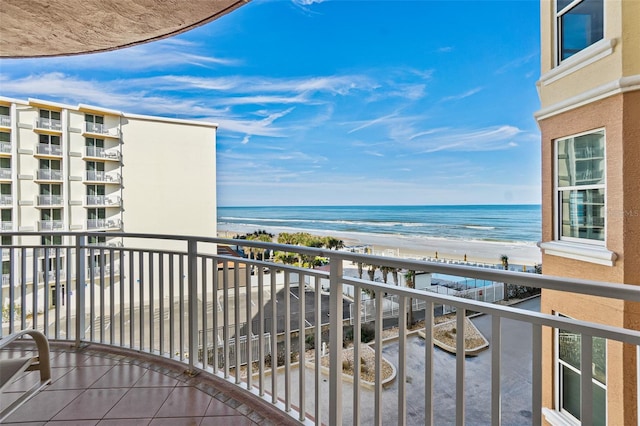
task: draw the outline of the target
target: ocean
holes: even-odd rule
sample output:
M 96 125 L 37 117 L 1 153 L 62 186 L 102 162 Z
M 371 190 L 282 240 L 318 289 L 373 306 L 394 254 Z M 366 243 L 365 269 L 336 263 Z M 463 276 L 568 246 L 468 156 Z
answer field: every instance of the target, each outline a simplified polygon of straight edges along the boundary
M 454 206 L 356 206 L 280 207 L 218 207 L 218 231 L 239 234 L 248 233 L 258 230 L 265 230 L 272 233 L 289 232 L 307 232 L 320 235 L 330 235 L 340 238 L 354 237 L 365 242 L 370 237 L 385 237 L 458 240 L 533 244 L 541 239 L 541 205 L 456 205 Z

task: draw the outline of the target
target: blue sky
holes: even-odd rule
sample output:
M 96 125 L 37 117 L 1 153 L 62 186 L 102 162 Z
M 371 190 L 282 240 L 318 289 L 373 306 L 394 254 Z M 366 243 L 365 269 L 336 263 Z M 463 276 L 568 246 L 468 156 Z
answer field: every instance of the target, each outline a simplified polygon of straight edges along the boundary
M 0 91 L 1 95 L 25 99 L 31 97 L 72 104 L 87 103 L 132 113 L 212 121 L 219 124 L 217 145 L 218 201 L 219 206 L 298 205 L 503 204 L 540 202 L 540 136 L 533 114 L 539 107 L 535 83 L 539 76 L 539 3 L 533 0 L 489 1 L 368 1 L 256 0 L 209 24 L 173 38 L 118 51 L 74 57 L 0 61 Z

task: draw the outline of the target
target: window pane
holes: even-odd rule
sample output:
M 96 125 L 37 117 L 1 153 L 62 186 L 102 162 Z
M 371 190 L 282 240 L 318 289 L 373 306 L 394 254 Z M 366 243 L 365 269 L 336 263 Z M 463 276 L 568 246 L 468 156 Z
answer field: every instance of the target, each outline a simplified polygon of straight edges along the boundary
M 561 370 L 561 381 L 562 379 L 561 394 L 562 398 L 561 407 L 575 417 L 575 418 L 580 419 L 580 397 L 581 393 L 580 388 L 580 375 L 565 366 L 560 366 Z
M 558 187 L 564 187 L 600 184 L 604 184 L 605 175 L 604 172 L 605 161 L 604 152 L 604 133 L 601 131 L 595 133 L 559 140 L 557 145 L 558 175 Z
M 599 337 L 593 337 L 593 354 L 592 352 L 593 369 L 592 367 L 593 378 L 603 384 L 606 384 L 606 339 Z
M 560 16 L 560 26 L 561 31 L 560 44 L 560 59 L 564 60 L 603 38 L 603 4 L 602 0 L 584 0 L 572 8 L 567 12 Z
M 556 11 L 556 12 L 560 12 L 561 11 L 573 1 L 574 0 L 557 0 Z
M 4 132 L 0 132 L 0 142 L 10 142 L 10 133 Z
M 591 189 L 589 190 L 569 190 L 561 191 L 561 236 L 566 237 L 590 239 L 604 242 L 604 190 L 600 189 Z
M 559 340 L 558 344 L 559 346 L 559 358 L 563 361 L 579 370 L 580 366 L 581 351 L 580 347 L 581 343 L 581 335 L 567 330 L 559 330 L 558 334 Z
M 594 384 L 592 388 L 593 400 L 593 424 L 596 426 L 606 426 L 606 390 L 600 386 Z

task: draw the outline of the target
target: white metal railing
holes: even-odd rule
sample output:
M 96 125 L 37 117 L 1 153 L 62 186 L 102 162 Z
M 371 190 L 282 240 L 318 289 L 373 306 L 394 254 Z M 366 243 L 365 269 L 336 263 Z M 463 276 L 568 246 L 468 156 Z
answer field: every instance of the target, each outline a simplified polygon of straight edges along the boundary
M 11 168 L 0 168 L 0 179 L 11 179 L 11 172 L 12 174 Z
M 42 231 L 51 231 L 62 230 L 64 227 L 64 222 L 61 220 L 42 220 L 38 222 L 39 224 L 39 230 Z
M 10 194 L 0 194 L 0 205 L 5 205 L 3 206 L 12 205 L 13 203 L 13 196 Z
M 40 143 L 36 145 L 36 150 L 37 154 L 46 155 L 57 156 L 61 156 L 62 154 L 62 149 L 60 145 L 50 144 L 44 144 Z
M 47 206 L 62 205 L 63 203 L 63 196 L 61 195 L 52 195 L 48 194 L 50 195 L 38 195 L 37 198 L 37 204 L 40 206 Z
M 90 133 L 99 134 L 105 136 L 115 137 L 119 137 L 120 133 L 119 129 L 116 127 L 112 127 L 110 128 L 105 125 L 106 124 L 98 123 L 85 122 L 85 132 Z
M 11 221 L 0 221 L 0 230 L 5 231 L 9 231 L 13 230 L 13 222 Z
M 63 175 L 61 170 L 53 169 L 38 169 L 36 172 L 36 176 L 38 180 L 54 180 L 56 181 L 63 180 Z
M 0 152 L 3 153 L 11 153 L 11 150 L 12 146 L 10 142 L 1 141 L 0 144 Z
M 11 125 L 11 116 L 2 114 L 0 114 L 0 126 L 6 127 L 10 127 Z
M 543 328 L 567 330 L 582 335 L 582 360 L 593 359 L 592 339 L 598 337 L 639 347 L 640 331 L 583 321 L 448 295 L 427 292 L 346 276 L 342 265 L 355 264 L 382 265 L 405 271 L 432 272 L 640 303 L 640 287 L 457 265 L 239 240 L 141 234 L 112 233 L 108 236 L 123 239 L 124 247 L 98 247 L 87 244 L 88 239 L 105 235 L 97 232 L 74 233 L 64 232 L 71 244 L 47 248 L 28 246 L 0 247 L 3 258 L 8 250 L 10 259 L 9 288 L 2 289 L 3 311 L 2 336 L 26 328 L 42 329 L 49 338 L 132 348 L 149 354 L 181 360 L 189 371 L 209 371 L 260 397 L 304 424 L 406 424 L 410 415 L 413 422 L 431 424 L 442 415 L 452 423 L 502 424 L 502 411 L 508 408 L 530 413 L 529 423 L 542 424 L 542 377 L 543 353 Z M 385 294 L 394 297 L 398 331 L 395 384 L 391 392 L 383 391 L 383 310 L 374 310 L 374 359 L 365 365 L 376 373 L 371 390 L 366 390 L 360 378 L 343 383 L 343 327 L 350 322 L 342 292 L 344 286 L 354 286 L 354 312 L 362 312 L 361 292 L 371 293 L 376 306 L 382 306 Z M 466 313 L 471 311 L 485 314 L 492 330 L 489 366 L 483 373 L 484 389 L 468 389 L 465 368 L 478 375 L 461 350 L 437 365 L 438 352 L 434 350 L 434 308 L 445 304 L 455 308 L 456 346 L 464 347 Z M 216 243 L 329 258 L 329 272 L 217 254 Z M 23 278 L 43 265 L 28 263 L 36 250 L 76 275 L 65 284 L 59 279 L 36 287 Z M 531 347 L 529 360 L 502 361 L 513 352 L 502 344 L 503 329 L 515 322 L 528 325 L 530 333 L 517 344 Z M 423 309 L 425 344 L 415 345 L 420 352 L 408 359 L 408 332 L 405 320 L 412 300 L 414 310 Z M 592 405 L 591 361 L 582 370 L 581 403 L 586 420 Z M 510 379 L 527 388 L 527 397 L 512 401 L 502 383 Z M 486 405 L 465 413 L 468 393 L 487 394 Z M 434 369 L 447 370 L 454 383 L 446 391 L 438 392 L 443 384 L 434 382 Z M 353 346 L 353 371 L 361 371 L 364 348 Z M 353 315 L 353 340 L 359 343 L 362 333 L 362 316 Z M 257 337 L 257 345 L 246 345 L 242 351 L 233 350 L 234 341 Z M 267 361 L 281 358 L 282 367 L 273 372 Z M 419 370 L 409 371 L 408 367 L 414 356 L 420 360 Z M 635 365 L 624 365 L 630 377 L 637 377 Z M 510 365 L 518 365 L 517 377 L 510 375 Z M 406 406 L 409 398 L 417 398 L 418 406 Z M 40 315 L 26 316 L 30 309 L 42 311 Z M 531 382 L 523 378 L 523 371 L 530 371 Z M 8 233 L 21 236 L 42 235 L 35 233 Z M 309 352 L 306 345 L 310 340 L 317 343 Z M 255 358 L 243 368 L 233 368 Z M 302 363 L 291 358 L 295 352 Z M 96 262 L 105 267 L 95 269 Z
M 111 206 L 118 207 L 121 203 L 121 199 L 119 196 L 105 195 L 86 195 L 86 204 L 92 206 L 90 205 L 105 206 Z
M 85 149 L 85 157 L 91 157 L 104 159 L 117 160 L 121 159 L 121 152 L 114 149 L 106 149 L 102 147 L 86 146 Z
M 87 219 L 87 229 L 91 230 L 98 229 L 121 229 L 122 225 L 122 221 L 119 219 Z
M 120 174 L 114 173 L 108 173 L 104 171 L 86 171 L 86 181 L 94 181 L 110 183 L 119 184 L 121 179 Z
M 62 130 L 61 120 L 55 119 L 41 118 L 37 118 L 35 121 L 35 126 L 36 128 L 60 131 Z

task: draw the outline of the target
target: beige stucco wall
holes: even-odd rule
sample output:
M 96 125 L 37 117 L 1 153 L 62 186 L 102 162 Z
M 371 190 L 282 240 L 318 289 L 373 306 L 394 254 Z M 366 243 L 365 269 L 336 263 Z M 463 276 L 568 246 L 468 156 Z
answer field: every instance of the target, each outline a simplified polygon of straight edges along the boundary
M 580 69 L 578 58 L 593 49 L 595 45 L 590 47 L 559 64 L 556 64 L 555 17 L 555 1 L 541 1 L 541 80 L 539 84 L 539 94 L 542 108 L 549 106 L 571 97 L 614 81 L 624 76 L 631 76 L 640 74 L 640 3 L 636 0 L 608 0 L 604 2 L 605 12 L 604 41 L 612 41 L 614 45 L 612 53 Z M 556 72 L 560 69 L 568 71 L 561 79 L 551 82 L 545 82 L 545 74 L 551 71 Z
M 605 266 L 552 255 L 543 254 L 543 274 L 621 283 L 640 284 L 640 215 L 640 192 L 637 187 L 640 182 L 640 119 L 640 91 L 616 95 L 539 121 L 542 137 L 542 241 L 554 241 L 554 143 L 556 139 L 595 129 L 604 128 L 606 144 L 606 209 L 607 213 L 606 248 L 616 253 L 617 259 L 614 266 Z M 541 311 L 552 314 L 559 313 L 575 318 L 622 327 L 640 328 L 640 304 L 610 299 L 566 294 L 544 290 L 542 298 Z M 610 341 L 607 347 L 607 366 L 608 424 L 630 424 L 636 421 L 636 394 L 635 349 Z M 553 335 L 551 330 L 543 330 L 543 407 L 554 407 L 554 370 Z
M 628 76 L 640 74 L 640 1 L 634 0 L 626 0 L 622 2 L 622 9 L 621 14 L 622 18 L 623 32 L 621 38 L 621 47 L 623 51 L 623 75 Z
M 170 123 L 141 118 L 122 117 L 122 136 L 123 216 L 125 232 L 157 233 L 216 237 L 216 171 L 215 160 L 216 150 L 215 127 L 190 125 Z

